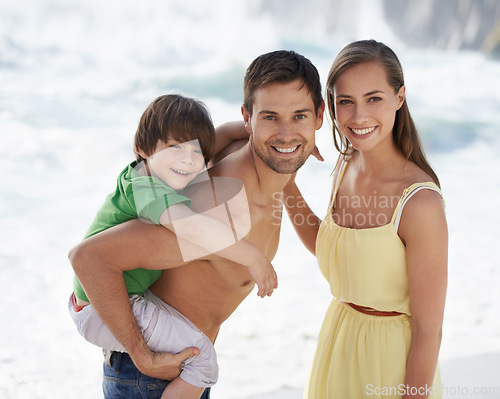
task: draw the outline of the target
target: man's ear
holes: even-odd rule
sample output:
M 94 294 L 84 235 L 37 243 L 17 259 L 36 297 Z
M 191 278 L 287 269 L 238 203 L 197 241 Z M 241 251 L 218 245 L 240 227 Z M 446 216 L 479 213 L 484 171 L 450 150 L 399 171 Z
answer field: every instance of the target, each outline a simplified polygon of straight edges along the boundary
M 318 108 L 316 126 L 316 130 L 319 130 L 322 126 L 324 118 L 325 104 L 324 100 L 323 99 L 319 107 Z
M 245 130 L 247 131 L 249 135 L 252 135 L 253 133 L 251 123 L 251 116 L 247 109 L 245 105 L 242 105 L 241 107 L 241 111 L 244 121 Z

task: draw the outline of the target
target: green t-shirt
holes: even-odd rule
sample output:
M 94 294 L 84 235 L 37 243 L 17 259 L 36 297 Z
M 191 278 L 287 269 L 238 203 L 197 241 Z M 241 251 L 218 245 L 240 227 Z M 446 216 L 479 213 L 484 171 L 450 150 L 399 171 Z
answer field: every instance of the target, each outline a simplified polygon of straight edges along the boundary
M 118 177 L 116 191 L 108 195 L 105 201 L 91 225 L 84 238 L 87 238 L 111 227 L 132 219 L 140 218 L 145 222 L 159 224 L 159 219 L 163 211 L 170 206 L 179 203 L 185 203 L 187 207 L 191 205 L 191 200 L 169 187 L 159 179 L 151 176 L 141 176 L 134 168 L 138 165 L 135 160 L 123 170 Z M 141 268 L 123 272 L 128 294 L 142 294 L 161 276 L 161 270 L 149 270 Z M 77 298 L 85 301 L 89 301 L 79 281 L 75 275 L 74 280 L 74 291 Z

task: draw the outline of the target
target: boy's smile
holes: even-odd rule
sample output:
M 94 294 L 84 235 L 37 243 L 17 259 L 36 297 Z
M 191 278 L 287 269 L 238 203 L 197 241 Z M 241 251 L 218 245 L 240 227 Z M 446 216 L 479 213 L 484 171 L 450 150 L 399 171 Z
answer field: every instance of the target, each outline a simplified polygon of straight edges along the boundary
M 170 138 L 166 143 L 159 141 L 153 155 L 147 157 L 148 165 L 152 174 L 157 177 L 174 190 L 181 190 L 202 171 L 205 165 L 203 155 L 197 139 L 188 142 L 180 143 Z

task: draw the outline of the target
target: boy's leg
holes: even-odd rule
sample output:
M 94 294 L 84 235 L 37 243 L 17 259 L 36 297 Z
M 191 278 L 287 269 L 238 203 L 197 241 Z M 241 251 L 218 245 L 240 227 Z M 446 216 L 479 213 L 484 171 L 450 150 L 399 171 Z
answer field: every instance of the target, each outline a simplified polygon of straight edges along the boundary
M 145 291 L 144 298 L 157 306 L 151 317 L 151 327 L 144 331 L 144 334 L 150 333 L 150 338 L 147 342 L 151 350 L 155 352 L 164 352 L 177 353 L 189 347 L 197 347 L 201 351 L 200 355 L 189 359 L 183 362 L 181 376 L 182 380 L 194 386 L 211 386 L 215 384 L 218 378 L 218 370 L 217 357 L 213 344 L 208 337 L 191 322 L 176 310 L 164 302 L 149 291 Z M 148 330 L 153 329 L 152 333 Z
M 204 391 L 204 388 L 199 388 L 188 383 L 178 377 L 168 384 L 161 397 L 161 399 L 199 399 Z
M 82 308 L 76 308 L 74 297 L 73 293 L 69 301 L 69 312 L 76 326 L 79 333 L 89 342 L 99 347 L 115 351 L 123 352 L 126 350 L 123 346 L 115 337 L 106 325 L 102 321 L 95 311 L 91 304 L 87 305 Z M 133 306 L 137 300 L 134 298 L 129 299 L 131 300 L 131 306 Z M 136 306 L 139 315 L 142 308 Z M 146 328 L 143 326 L 139 326 L 139 328 Z M 143 316 L 141 320 L 145 319 Z

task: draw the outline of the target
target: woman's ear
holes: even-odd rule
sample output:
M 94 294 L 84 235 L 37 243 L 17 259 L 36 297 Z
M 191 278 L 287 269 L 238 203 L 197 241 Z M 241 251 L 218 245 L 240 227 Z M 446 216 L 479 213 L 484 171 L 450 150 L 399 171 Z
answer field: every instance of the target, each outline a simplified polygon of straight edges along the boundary
M 405 85 L 401 86 L 397 94 L 398 100 L 397 110 L 399 110 L 402 106 L 404 104 L 405 98 Z

